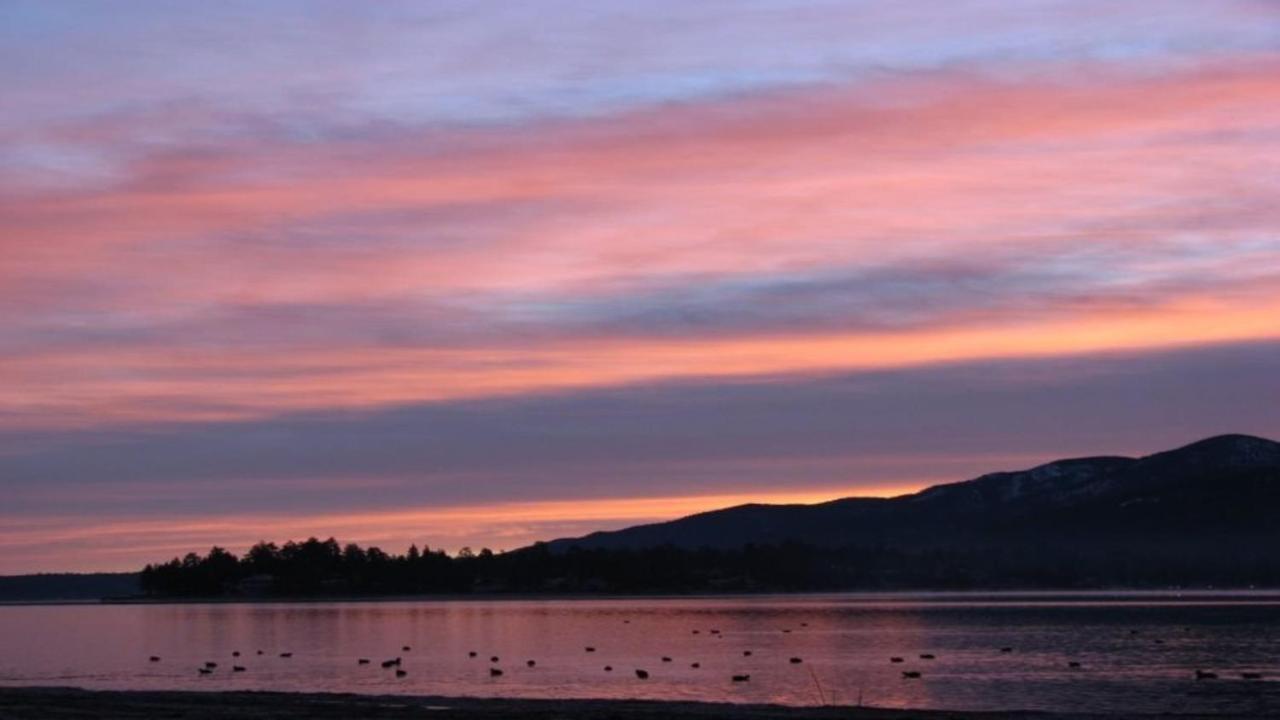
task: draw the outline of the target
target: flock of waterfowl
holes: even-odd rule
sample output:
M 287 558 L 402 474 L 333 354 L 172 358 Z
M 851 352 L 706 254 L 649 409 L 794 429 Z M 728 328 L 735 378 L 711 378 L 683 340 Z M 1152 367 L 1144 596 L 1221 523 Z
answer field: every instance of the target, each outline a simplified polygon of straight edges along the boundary
M 398 656 L 381 662 L 381 668 L 393 670 L 396 678 L 405 678 L 409 674 L 403 668 L 403 657 Z M 498 666 L 501 657 L 494 655 L 488 658 L 491 665 L 488 669 L 489 676 L 495 678 L 504 676 L 504 671 Z M 196 670 L 200 676 L 212 675 L 220 665 L 215 661 L 207 661 Z M 1218 673 L 1197 668 L 1194 672 L 1194 680 L 1219 680 Z M 920 679 L 925 675 L 921 670 L 903 670 L 900 676 L 905 680 Z M 732 683 L 750 682 L 751 674 L 738 673 L 729 676 Z M 1245 680 L 1261 680 L 1264 676 L 1258 672 L 1240 672 L 1239 677 Z M 636 668 L 633 673 L 638 680 L 648 680 L 651 676 L 647 669 Z M 932 661 L 938 659 L 935 653 L 920 653 L 919 660 Z M 1067 661 L 1067 667 L 1073 669 L 1083 669 L 1081 661 Z M 896 664 L 906 663 L 903 656 L 890 656 L 889 663 Z M 236 673 L 248 672 L 244 665 L 231 665 L 231 672 Z M 789 664 L 801 664 L 805 661 L 800 656 L 792 656 L 787 659 Z M 710 636 L 723 639 L 720 629 L 711 629 L 707 631 Z M 357 658 L 357 665 L 371 665 L 371 658 Z M 999 652 L 1003 654 L 1014 653 L 1014 647 L 999 647 Z M 284 660 L 293 657 L 293 652 L 281 652 L 277 655 Z M 529 668 L 536 668 L 537 662 L 533 659 L 527 659 L 524 664 Z M 675 659 L 670 656 L 660 656 L 661 663 L 673 663 Z M 584 653 L 595 653 L 597 648 L 593 646 L 584 646 Z M 741 653 L 743 657 L 753 657 L 753 651 L 745 648 Z M 151 663 L 161 663 L 161 657 L 153 655 L 148 658 Z M 695 661 L 688 666 L 693 669 L 701 669 L 701 662 Z M 480 657 L 477 650 L 468 651 L 468 658 Z M 603 672 L 613 672 L 613 665 L 603 665 Z M 404 653 L 411 652 L 411 646 L 405 644 L 400 650 Z M 242 654 L 238 650 L 231 653 L 233 658 L 239 658 Z M 703 631 L 693 628 L 692 634 L 699 635 Z M 264 650 L 256 650 L 258 656 L 264 656 Z M 1163 644 L 1163 639 L 1155 639 L 1156 644 Z M 790 633 L 791 629 L 783 629 L 782 633 Z M 1135 636 L 1138 631 L 1131 631 Z

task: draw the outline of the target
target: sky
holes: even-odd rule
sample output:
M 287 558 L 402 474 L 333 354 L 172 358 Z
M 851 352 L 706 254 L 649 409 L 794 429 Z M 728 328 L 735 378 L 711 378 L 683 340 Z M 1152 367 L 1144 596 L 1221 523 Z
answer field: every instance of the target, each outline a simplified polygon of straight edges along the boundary
M 842 0 L 446 2 L 93 2 L 5 0 L 0 14 L 0 573 L 133 569 L 192 550 L 331 535 L 400 552 L 410 544 L 503 549 L 746 502 L 812 502 L 853 495 L 889 495 L 1074 455 L 1151 453 L 1226 431 L 1280 437 L 1280 1 L 1270 0 Z

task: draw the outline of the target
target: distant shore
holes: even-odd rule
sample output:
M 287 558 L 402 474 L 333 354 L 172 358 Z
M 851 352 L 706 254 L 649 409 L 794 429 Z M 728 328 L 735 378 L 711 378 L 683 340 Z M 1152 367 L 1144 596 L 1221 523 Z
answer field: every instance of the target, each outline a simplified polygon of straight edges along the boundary
M 95 605 L 266 604 L 435 602 L 610 601 L 630 600 L 761 599 L 773 597 L 864 598 L 871 600 L 896 599 L 931 601 L 959 600 L 963 601 L 984 600 L 995 602 L 1039 601 L 1107 598 L 1115 600 L 1140 602 L 1155 599 L 1191 600 L 1199 599 L 1219 601 L 1237 599 L 1241 602 L 1280 602 L 1280 588 L 1107 588 L 1085 589 L 1005 589 L 990 588 L 967 590 L 886 589 L 807 592 L 771 592 L 618 594 L 564 593 L 456 593 L 401 595 L 339 595 L 164 597 L 125 596 L 84 599 L 0 599 L 0 606 Z
M 852 707 L 801 707 L 715 703 L 612 700 L 557 700 L 495 699 L 313 693 L 157 691 L 96 691 L 51 687 L 0 688 L 0 718 L 7 720 L 135 719 L 169 717 L 191 720 L 281 720 L 367 718 L 391 719 L 428 717 L 443 720 L 491 720 L 506 719 L 553 720 L 870 720 L 1017 720 L 1102 720 L 1106 718 L 1168 718 L 1168 715 L 1087 715 L 1029 712 L 981 712 L 902 710 Z M 1254 716 L 1224 715 L 1177 715 L 1178 720 L 1232 720 Z

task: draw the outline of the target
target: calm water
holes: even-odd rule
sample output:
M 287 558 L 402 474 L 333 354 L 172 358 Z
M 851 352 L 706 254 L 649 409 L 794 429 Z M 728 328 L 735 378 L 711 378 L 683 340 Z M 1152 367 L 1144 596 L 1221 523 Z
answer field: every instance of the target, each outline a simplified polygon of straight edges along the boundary
M 0 607 L 0 683 L 11 685 L 70 685 L 94 688 L 201 689 L 254 689 L 491 696 L 649 698 L 801 704 L 832 703 L 924 708 L 1131 711 L 1280 712 L 1280 596 L 1259 594 L 1172 596 L 1131 594 L 1070 596 L 843 595 L 729 598 L 348 603 Z M 408 676 L 399 680 L 377 663 L 401 655 Z M 213 675 L 200 677 L 195 669 L 209 659 L 220 663 Z M 1195 669 L 1215 670 L 1220 679 L 1196 681 Z M 492 655 L 499 656 L 503 677 L 489 677 Z M 1263 680 L 1244 680 L 1241 672 L 1260 672 Z M 730 682 L 737 673 L 751 674 L 748 683 Z M 903 670 L 921 671 L 921 679 L 904 679 Z M 649 670 L 649 681 L 636 679 L 635 668 Z M 245 665 L 247 672 L 232 674 L 232 664 Z

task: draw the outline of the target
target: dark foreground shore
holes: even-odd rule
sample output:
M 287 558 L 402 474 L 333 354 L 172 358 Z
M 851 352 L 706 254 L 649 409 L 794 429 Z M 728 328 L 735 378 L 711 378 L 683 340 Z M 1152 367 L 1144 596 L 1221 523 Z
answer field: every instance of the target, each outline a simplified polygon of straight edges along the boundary
M 697 720 L 727 719 L 744 720 L 933 720 L 1008 720 L 1020 718 L 1043 720 L 1162 717 L 1183 720 L 1221 720 L 1247 717 L 1236 715 L 1179 715 L 1145 716 L 1129 714 L 1109 716 L 1019 712 L 996 713 L 894 710 L 846 707 L 799 708 L 782 706 L 650 701 L 485 699 L 309 693 L 243 692 L 93 691 L 67 688 L 0 688 L 0 720 L 76 720 L 166 718 L 189 720 L 268 720 L 372 718 L 382 719 L 429 718 L 441 720 L 493 720 L 511 718 L 538 720 Z

